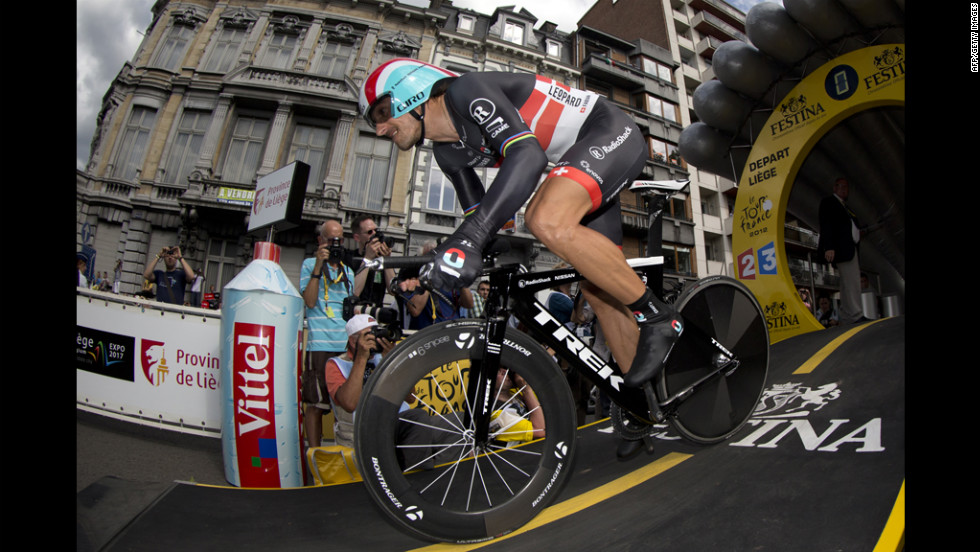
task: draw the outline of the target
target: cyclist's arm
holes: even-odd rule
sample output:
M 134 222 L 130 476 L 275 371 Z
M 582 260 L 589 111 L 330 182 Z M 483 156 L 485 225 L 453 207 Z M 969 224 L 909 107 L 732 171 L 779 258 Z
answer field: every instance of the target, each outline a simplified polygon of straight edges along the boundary
M 485 134 L 489 128 L 495 129 L 487 138 L 488 146 L 503 157 L 493 184 L 483 197 L 479 205 L 460 227 L 461 234 L 485 244 L 530 198 L 548 162 L 545 152 L 533 133 L 521 117 L 518 108 L 506 94 L 501 86 L 493 86 L 498 76 L 474 74 L 461 76 L 447 92 L 447 100 L 456 114 L 481 127 Z M 493 115 L 484 119 L 475 118 L 469 105 L 476 100 L 494 106 Z M 461 169 L 445 171 L 457 189 L 465 187 L 472 171 Z

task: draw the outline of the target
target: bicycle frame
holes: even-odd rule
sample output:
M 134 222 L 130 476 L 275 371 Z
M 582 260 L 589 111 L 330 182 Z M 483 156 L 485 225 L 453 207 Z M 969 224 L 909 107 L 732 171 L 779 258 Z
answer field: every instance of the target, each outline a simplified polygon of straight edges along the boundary
M 487 427 L 479 419 L 490 415 L 486 398 L 491 391 L 499 364 L 499 357 L 509 313 L 524 323 L 530 335 L 550 347 L 574 369 L 592 382 L 613 401 L 640 419 L 653 422 L 650 418 L 647 399 L 642 389 L 627 387 L 623 380 L 623 374 L 617 366 L 608 362 L 559 322 L 549 310 L 535 296 L 536 292 L 564 283 L 584 280 L 583 276 L 572 268 L 522 274 L 520 265 L 508 265 L 489 270 L 490 291 L 486 305 L 486 323 L 488 328 L 483 359 L 479 366 L 471 366 L 469 392 L 477 405 L 485 405 L 477 414 L 477 439 L 485 438 L 480 429 Z M 658 271 L 664 261 L 662 257 L 630 260 L 632 268 Z

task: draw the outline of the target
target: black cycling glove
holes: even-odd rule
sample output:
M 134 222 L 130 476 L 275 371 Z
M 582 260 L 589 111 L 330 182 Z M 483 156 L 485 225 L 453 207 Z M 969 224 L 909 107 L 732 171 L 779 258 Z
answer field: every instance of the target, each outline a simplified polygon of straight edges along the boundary
M 419 272 L 419 278 L 422 284 L 428 288 L 439 290 L 454 290 L 469 286 L 481 273 L 483 264 L 482 259 L 482 244 L 477 244 L 465 238 L 459 238 L 454 235 L 433 251 L 434 259 L 422 267 Z

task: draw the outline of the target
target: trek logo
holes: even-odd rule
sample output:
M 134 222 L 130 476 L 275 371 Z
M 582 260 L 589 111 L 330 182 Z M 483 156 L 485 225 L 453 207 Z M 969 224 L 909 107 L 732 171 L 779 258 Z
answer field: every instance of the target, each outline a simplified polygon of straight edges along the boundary
M 553 338 L 564 345 L 571 353 L 575 355 L 594 371 L 598 375 L 609 382 L 613 388 L 620 391 L 620 385 L 623 381 L 623 378 L 614 374 L 614 370 L 600 357 L 576 337 L 574 333 L 563 325 L 556 319 L 539 303 L 535 301 L 534 306 L 540 311 L 533 319 L 541 326 L 543 330 L 548 330 L 548 324 L 554 325 L 554 329 L 551 334 Z

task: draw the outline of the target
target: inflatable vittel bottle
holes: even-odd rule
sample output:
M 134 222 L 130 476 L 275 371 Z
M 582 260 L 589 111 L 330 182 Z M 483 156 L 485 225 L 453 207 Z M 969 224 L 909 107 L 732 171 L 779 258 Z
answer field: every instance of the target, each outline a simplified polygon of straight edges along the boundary
M 299 412 L 298 372 L 302 324 L 304 312 L 302 297 L 278 264 L 280 248 L 271 242 L 258 242 L 255 247 L 254 259 L 223 288 L 221 327 L 221 379 L 222 443 L 225 477 L 229 483 L 239 487 L 262 488 L 303 487 L 303 475 Z

